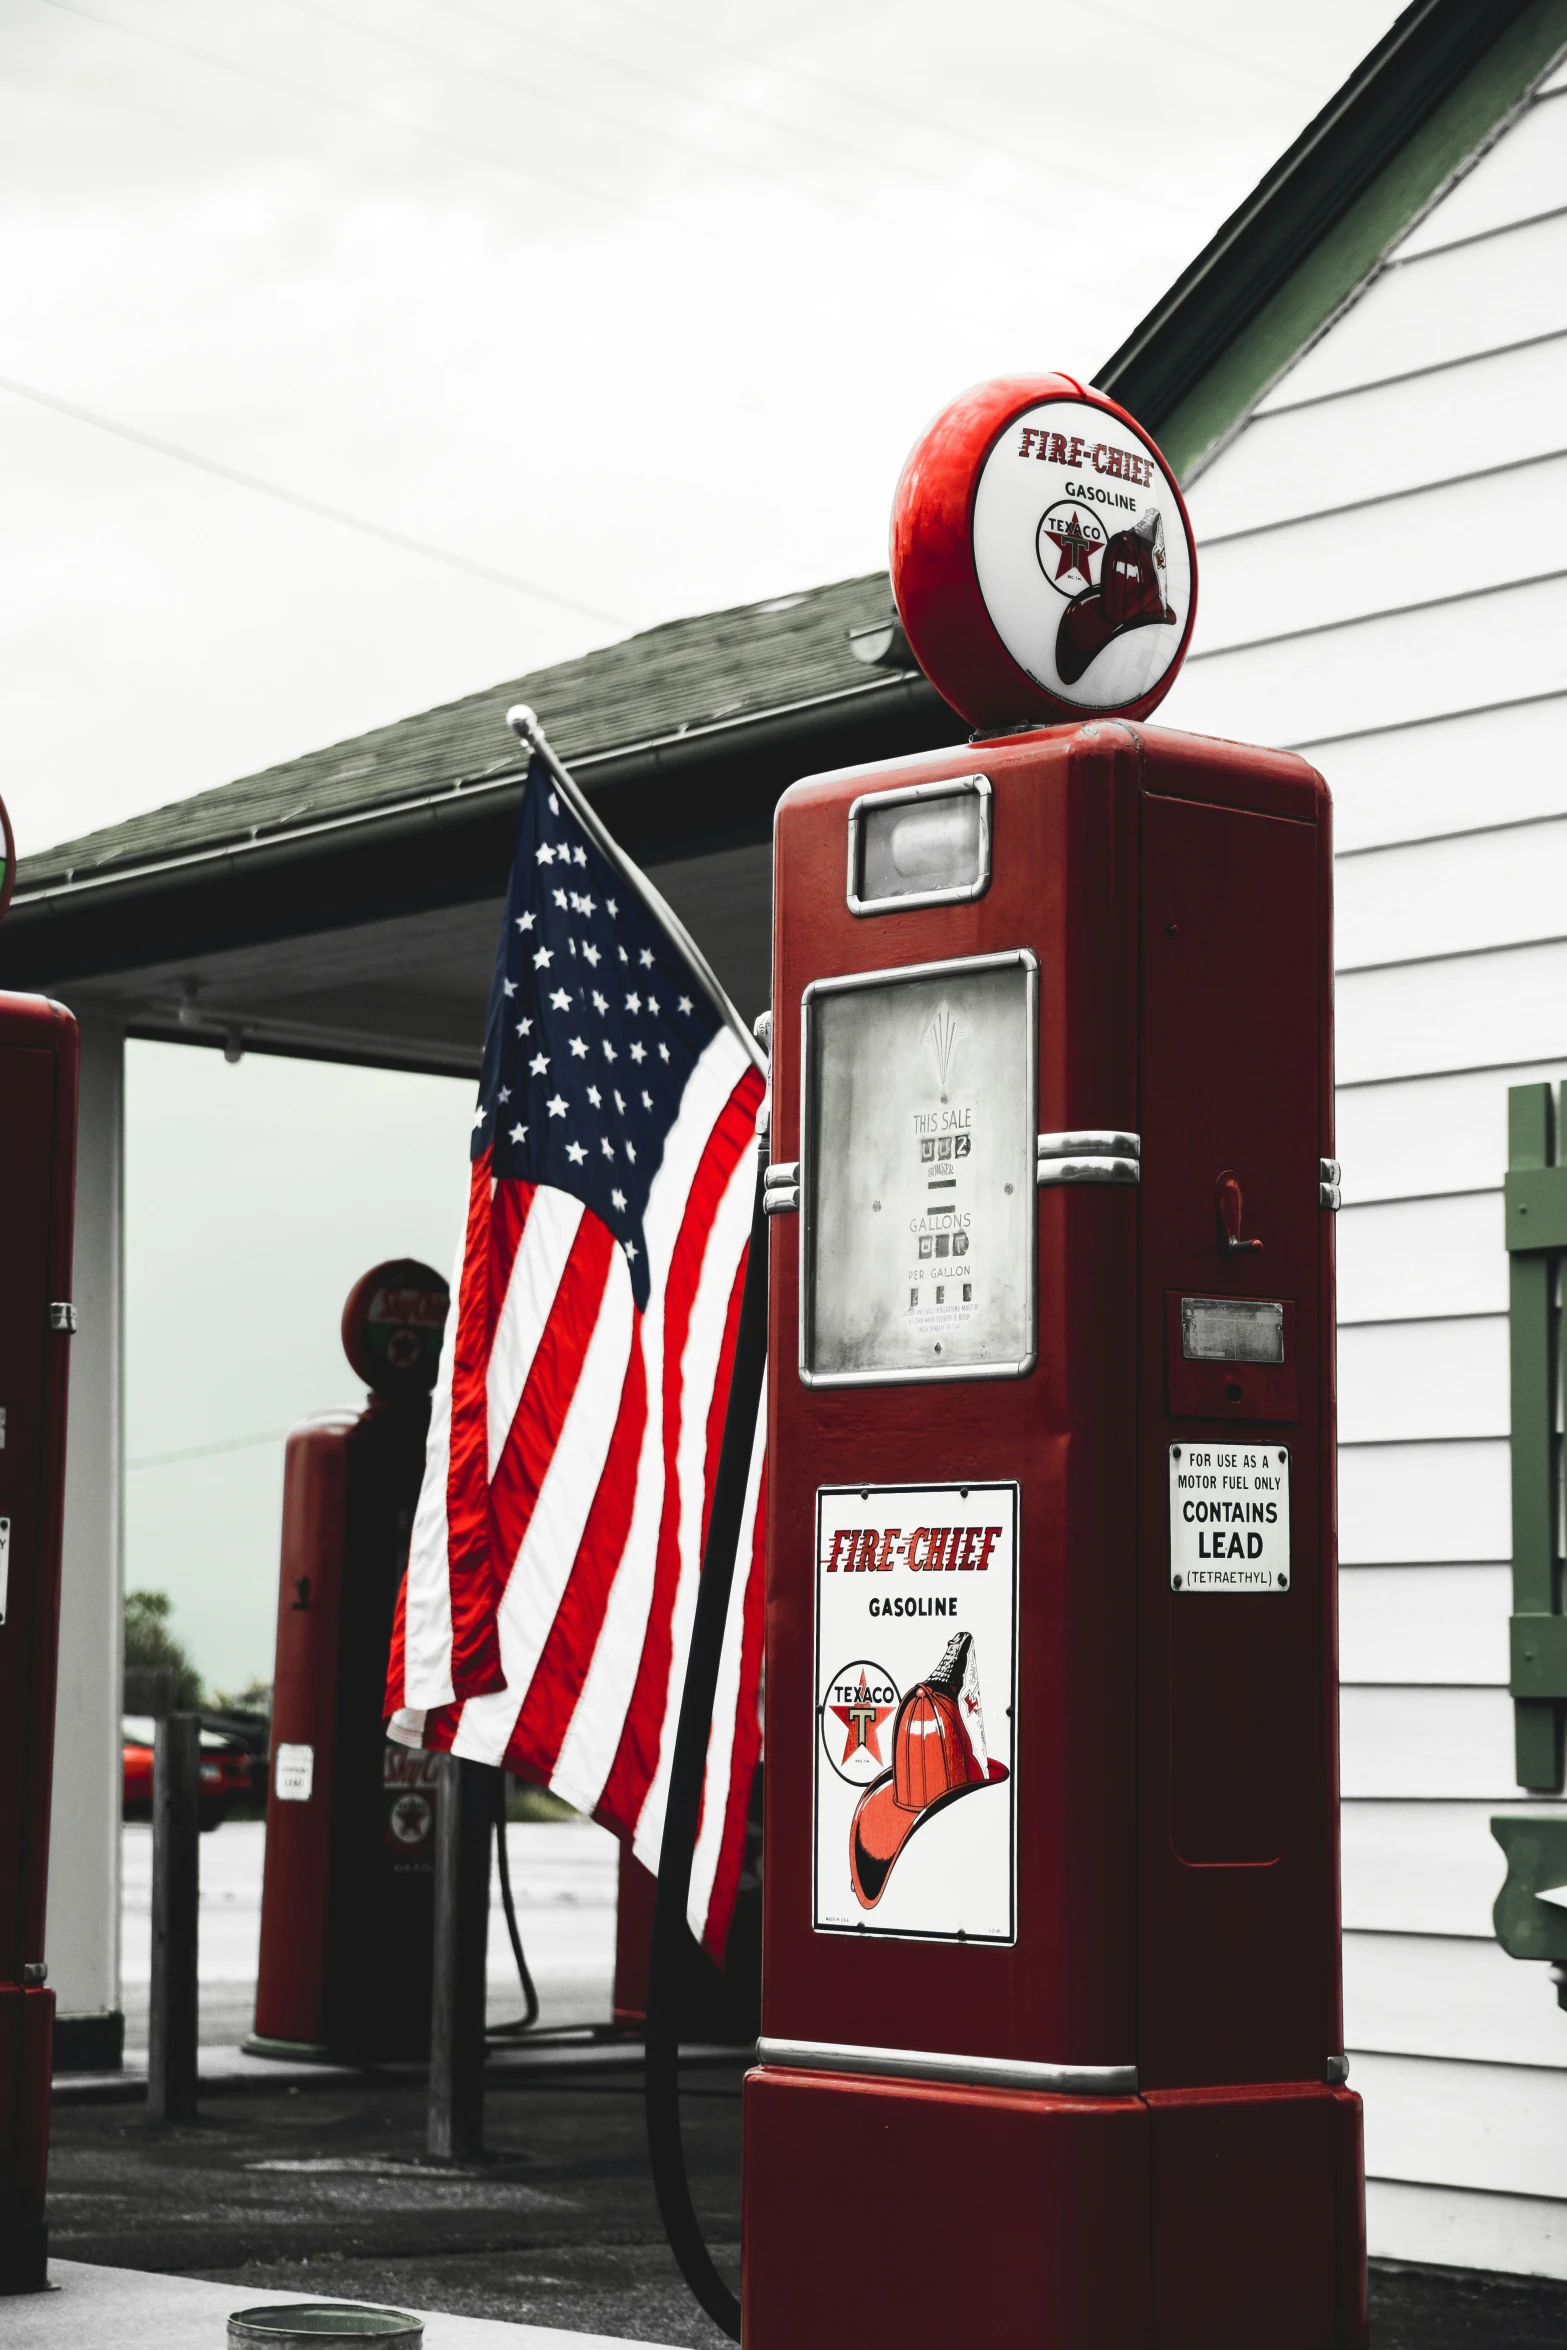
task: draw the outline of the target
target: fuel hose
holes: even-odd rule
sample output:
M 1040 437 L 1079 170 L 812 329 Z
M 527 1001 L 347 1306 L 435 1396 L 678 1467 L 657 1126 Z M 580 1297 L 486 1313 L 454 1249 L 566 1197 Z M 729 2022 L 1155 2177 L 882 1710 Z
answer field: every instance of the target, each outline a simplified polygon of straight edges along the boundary
M 539 1999 L 526 1959 L 518 1925 L 510 1874 L 506 1834 L 506 1772 L 496 1772 L 496 1856 L 504 1917 L 524 2001 L 523 2017 L 489 2029 L 486 2037 L 493 2039 L 518 2037 L 535 2027 L 539 2013 Z
M 689 1939 L 687 1911 L 711 1720 L 766 1363 L 768 1240 L 763 1195 L 768 1156 L 766 1129 L 759 1123 L 755 1201 L 730 1387 L 671 1770 L 656 1889 L 645 2037 L 645 2092 L 650 2165 L 662 2221 L 678 2265 L 700 2306 L 733 2341 L 740 2341 L 740 2305 L 713 2262 L 693 2205 L 683 2143 L 678 2074 L 680 2007 Z

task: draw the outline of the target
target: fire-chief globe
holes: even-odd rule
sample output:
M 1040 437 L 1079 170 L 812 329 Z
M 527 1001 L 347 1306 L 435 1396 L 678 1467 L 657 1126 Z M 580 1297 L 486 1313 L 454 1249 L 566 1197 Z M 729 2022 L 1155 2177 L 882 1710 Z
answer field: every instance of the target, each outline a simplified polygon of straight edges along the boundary
M 890 567 L 897 612 L 920 667 L 951 705 L 983 732 L 1101 717 L 1145 718 L 1169 693 L 1187 652 L 1197 602 L 1197 569 L 1190 521 L 1175 477 L 1152 439 L 1115 401 L 1062 373 L 995 378 L 960 395 L 929 424 L 906 461 L 895 493 L 890 530 Z

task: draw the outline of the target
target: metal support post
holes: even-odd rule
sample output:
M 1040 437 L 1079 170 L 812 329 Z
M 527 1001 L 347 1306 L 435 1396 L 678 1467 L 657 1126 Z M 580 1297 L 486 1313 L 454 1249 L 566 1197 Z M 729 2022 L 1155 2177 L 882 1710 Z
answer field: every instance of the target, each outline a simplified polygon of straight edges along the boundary
M 483 2152 L 483 2081 L 490 1860 L 495 1774 L 493 1767 L 446 1754 L 438 1759 L 433 1989 L 428 2111 L 428 2151 L 433 2158 L 458 2161 L 475 2159 Z
M 195 1714 L 173 1713 L 156 1722 L 154 1755 L 152 1930 L 147 2119 L 155 2124 L 193 2120 L 197 2110 L 198 2058 L 199 1747 L 200 1724 Z

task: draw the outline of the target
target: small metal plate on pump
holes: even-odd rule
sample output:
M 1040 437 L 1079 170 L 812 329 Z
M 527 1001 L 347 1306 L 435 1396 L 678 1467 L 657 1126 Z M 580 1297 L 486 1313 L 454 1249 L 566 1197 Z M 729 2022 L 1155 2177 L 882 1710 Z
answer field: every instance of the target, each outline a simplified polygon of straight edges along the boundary
M 1287 1447 L 1233 1444 L 1182 1444 L 1169 1446 L 1170 1588 L 1178 1592 L 1280 1594 L 1290 1587 L 1289 1454 Z
M 1285 1361 L 1283 1303 L 1239 1299 L 1186 1296 L 1181 1300 L 1182 1352 L 1185 1361 L 1246 1363 L 1279 1365 Z
M 1035 1116 L 1039 965 L 1030 951 L 1019 951 L 818 980 L 803 994 L 800 1373 L 810 1386 L 862 1385 L 927 1379 L 1022 1376 L 1035 1363 Z

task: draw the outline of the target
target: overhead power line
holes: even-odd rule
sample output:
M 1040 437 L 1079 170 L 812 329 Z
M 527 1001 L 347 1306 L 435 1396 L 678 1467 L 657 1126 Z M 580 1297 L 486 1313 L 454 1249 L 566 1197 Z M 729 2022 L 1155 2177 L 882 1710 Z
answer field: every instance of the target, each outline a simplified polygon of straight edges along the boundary
M 289 1434 L 288 1429 L 280 1429 L 129 1459 L 124 1464 L 128 1471 L 175 1464 L 280 1442 Z
M 316 499 L 164 439 L 9 376 L 0 376 L 0 390 L 157 454 L 342 527 L 578 615 L 627 629 L 637 625 L 628 618 Z

